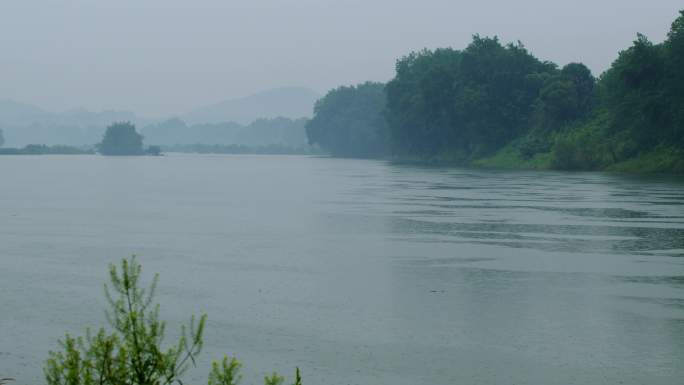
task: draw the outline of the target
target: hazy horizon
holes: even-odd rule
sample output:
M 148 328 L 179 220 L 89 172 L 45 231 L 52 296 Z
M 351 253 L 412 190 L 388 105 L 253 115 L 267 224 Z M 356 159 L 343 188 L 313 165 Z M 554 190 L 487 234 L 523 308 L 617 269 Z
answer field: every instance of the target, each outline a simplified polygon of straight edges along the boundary
M 211 102 L 188 111 L 173 111 L 167 114 L 149 115 L 130 109 L 118 108 L 89 108 L 82 105 L 75 106 L 64 109 L 50 109 L 29 101 L 0 97 L 0 107 L 4 104 L 18 108 L 23 112 L 37 108 L 41 111 L 30 111 L 28 115 L 32 112 L 42 112 L 52 116 L 63 115 L 72 115 L 81 113 L 98 114 L 105 114 L 109 113 L 116 114 L 128 114 L 133 113 L 138 120 L 159 122 L 171 119 L 177 119 L 186 120 L 190 123 L 206 123 L 233 122 L 243 124 L 248 124 L 258 119 L 270 119 L 280 117 L 293 119 L 305 117 L 310 117 L 313 113 L 313 101 L 311 105 L 311 111 L 293 115 L 289 113 L 272 113 L 258 114 L 245 120 L 238 117 L 229 117 L 225 119 L 216 119 L 208 121 L 193 119 L 193 115 L 201 114 L 208 110 L 218 110 L 225 109 L 227 104 L 236 104 L 221 112 L 228 114 L 233 113 L 236 107 L 245 102 L 255 102 L 267 97 L 273 99 L 273 95 L 283 94 L 284 95 L 310 92 L 321 98 L 324 94 L 307 87 L 291 86 L 282 86 L 260 90 L 250 94 Z M 267 105 L 263 108 L 269 109 L 274 105 Z M 254 111 L 247 111 L 248 115 Z M 292 107 L 287 105 L 282 108 Z M 293 102 L 302 102 L 297 100 Z
M 284 86 L 307 87 L 321 94 L 333 87 L 367 81 L 386 81 L 393 76 L 395 59 L 416 50 L 450 46 L 456 48 L 466 47 L 472 34 L 497 35 L 504 42 L 521 40 L 535 56 L 561 64 L 577 61 L 585 62 L 597 76 L 616 58 L 618 51 L 629 46 L 639 31 L 655 42 L 663 40 L 682 3 L 674 0 L 645 3 L 632 0 L 609 4 L 580 0 L 573 3 L 556 1 L 522 0 L 514 4 L 499 0 L 475 5 L 442 0 L 411 2 L 382 0 L 369 2 L 355 0 L 235 1 L 202 0 L 190 3 L 177 0 L 150 0 L 143 3 L 131 0 L 93 4 L 84 0 L 7 0 L 0 5 L 0 70 L 3 87 L 0 91 L 0 98 L 33 104 L 50 111 L 62 111 L 79 108 L 94 110 L 128 110 L 147 117 L 177 115 L 208 105 Z
M 636 1 L 480 0 L 0 0 L 0 288 L 0 385 L 156 385 L 195 384 L 221 385 L 382 384 L 673 385 L 684 380 L 684 0 Z

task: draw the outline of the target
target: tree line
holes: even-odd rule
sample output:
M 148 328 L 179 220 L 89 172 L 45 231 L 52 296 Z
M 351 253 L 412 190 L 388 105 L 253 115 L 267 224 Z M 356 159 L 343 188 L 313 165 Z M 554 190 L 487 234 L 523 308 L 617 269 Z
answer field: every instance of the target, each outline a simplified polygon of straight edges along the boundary
M 96 151 L 104 155 L 159 155 L 162 149 L 167 150 L 186 152 L 244 153 L 283 154 L 305 154 L 316 153 L 317 149 L 308 145 L 305 130 L 306 118 L 294 119 L 280 117 L 269 119 L 258 119 L 246 126 L 230 122 L 215 124 L 198 124 L 189 126 L 181 120 L 176 118 L 144 127 L 140 133 L 132 122 L 124 121 L 111 123 L 105 129 L 100 142 L 94 145 L 77 147 L 64 145 L 54 145 L 30 144 L 22 148 L 2 148 L 4 141 L 3 132 L 0 128 L 0 155 L 77 154 L 91 154 Z M 151 146 L 145 146 L 144 141 L 156 144 Z
M 337 156 L 378 157 L 500 166 L 569 169 L 623 169 L 684 172 L 684 10 L 680 12 L 664 42 L 655 44 L 639 33 L 631 47 L 621 51 L 609 69 L 596 78 L 583 63 L 572 63 L 562 66 L 536 58 L 520 42 L 504 44 L 495 37 L 473 36 L 472 42 L 463 50 L 447 48 L 414 52 L 397 60 L 395 77 L 386 84 L 370 83 L 334 89 L 316 103 L 313 119 L 307 123 L 307 134 L 310 142 Z

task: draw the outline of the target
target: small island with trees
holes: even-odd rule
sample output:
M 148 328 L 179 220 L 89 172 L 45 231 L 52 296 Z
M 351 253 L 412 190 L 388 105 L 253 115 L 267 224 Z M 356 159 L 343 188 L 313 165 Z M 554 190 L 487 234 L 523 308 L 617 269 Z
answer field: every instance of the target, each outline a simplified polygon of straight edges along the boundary
M 0 154 L 1 155 L 89 155 L 96 154 L 96 149 L 101 155 L 112 156 L 133 156 L 150 155 L 157 156 L 161 155 L 162 149 L 158 146 L 151 146 L 145 147 L 143 143 L 143 136 L 138 133 L 134 125 L 129 122 L 116 122 L 107 127 L 103 138 L 101 142 L 92 147 L 81 147 L 62 145 L 29 144 L 21 148 L 0 148 Z M 0 147 L 4 144 L 4 138 L 2 130 L 0 130 Z
M 103 155 L 112 156 L 125 156 L 148 155 L 161 155 L 161 148 L 157 146 L 150 146 L 145 148 L 143 144 L 143 136 L 137 132 L 135 126 L 129 122 L 117 122 L 107 127 L 102 142 L 96 145 L 98 152 Z

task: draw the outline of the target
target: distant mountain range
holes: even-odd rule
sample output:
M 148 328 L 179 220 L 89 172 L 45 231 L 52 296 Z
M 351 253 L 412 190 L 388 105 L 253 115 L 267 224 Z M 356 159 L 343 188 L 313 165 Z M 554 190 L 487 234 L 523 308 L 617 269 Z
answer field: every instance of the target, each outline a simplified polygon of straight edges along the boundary
M 181 116 L 183 120 L 190 124 L 217 123 L 230 121 L 245 125 L 262 118 L 270 118 L 283 117 L 294 119 L 312 116 L 314 104 L 322 96 L 310 89 L 301 87 L 282 87 L 261 92 L 245 97 L 223 101 L 216 104 L 200 108 Z
M 3 132 L 6 140 L 5 146 L 23 146 L 29 144 L 45 144 L 49 145 L 64 144 L 81 146 L 94 144 L 100 140 L 106 126 L 115 121 L 129 121 L 139 124 L 146 124 L 145 120 L 128 111 L 116 111 L 110 110 L 98 112 L 93 112 L 83 109 L 76 109 L 58 113 L 50 112 L 29 104 L 8 100 L 0 100 L 0 128 Z
M 70 110 L 59 113 L 49 112 L 31 104 L 17 102 L 10 100 L 0 100 L 0 125 L 23 126 L 38 124 L 56 124 L 60 125 L 75 124 L 79 126 L 105 124 L 120 120 L 133 121 L 141 120 L 132 112 L 128 111 L 107 110 L 99 112 L 92 112 L 82 108 Z
M 7 146 L 23 146 L 29 144 L 43 144 L 52 145 L 61 144 L 81 146 L 99 142 L 107 125 L 117 121 L 129 121 L 141 128 L 146 127 L 150 138 L 169 144 L 183 144 L 170 142 L 175 139 L 185 138 L 184 143 L 217 144 L 210 140 L 221 138 L 220 143 L 224 144 L 227 138 L 245 138 L 250 136 L 241 127 L 264 127 L 264 123 L 253 125 L 249 124 L 261 119 L 268 119 L 269 128 L 279 124 L 290 127 L 289 121 L 312 116 L 314 103 L 320 96 L 315 91 L 301 87 L 283 87 L 260 92 L 246 97 L 228 100 L 179 115 L 186 132 L 180 134 L 178 130 L 168 130 L 170 137 L 164 137 L 165 128 L 164 119 L 154 120 L 143 118 L 130 111 L 107 110 L 99 112 L 77 109 L 57 113 L 44 110 L 34 105 L 8 100 L 0 100 L 0 129 L 3 130 Z M 271 129 L 260 133 L 258 142 L 268 144 L 267 132 L 275 133 L 279 131 Z M 234 131 L 239 129 L 243 133 L 236 137 L 233 133 L 216 132 L 224 129 Z M 282 142 L 282 138 L 273 138 L 274 142 Z M 187 142 L 192 139 L 202 142 Z M 194 134 L 193 129 L 202 131 Z M 274 118 L 290 118 L 282 120 Z M 160 127 L 150 127 L 156 124 Z

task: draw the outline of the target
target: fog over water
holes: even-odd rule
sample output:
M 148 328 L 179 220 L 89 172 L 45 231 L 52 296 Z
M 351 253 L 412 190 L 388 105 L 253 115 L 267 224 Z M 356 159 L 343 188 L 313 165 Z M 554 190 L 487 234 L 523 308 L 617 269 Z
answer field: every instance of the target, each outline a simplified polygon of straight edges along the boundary
M 635 177 L 597 173 L 522 172 L 419 167 L 376 161 L 293 156 L 209 156 L 172 154 L 164 157 L 3 157 L 0 167 L 4 189 L 0 197 L 0 286 L 3 297 L 0 326 L 0 374 L 18 378 L 17 385 L 42 383 L 41 364 L 64 331 L 78 332 L 102 324 L 107 263 L 136 252 L 147 273 L 160 272 L 159 300 L 171 331 L 191 313 L 208 312 L 206 347 L 188 383 L 204 383 L 210 360 L 234 353 L 245 363 L 245 383 L 256 383 L 272 368 L 289 376 L 295 365 L 302 368 L 306 384 L 676 384 L 684 377 L 684 180 L 664 177 Z
M 399 0 L 237 0 L 145 0 L 90 1 L 86 0 L 3 0 L 0 4 L 0 97 L 33 104 L 54 111 L 83 107 L 94 110 L 111 109 L 131 110 L 143 116 L 157 117 L 181 114 L 206 105 L 280 86 L 303 86 L 321 93 L 342 84 L 353 84 L 368 80 L 386 81 L 393 76 L 395 60 L 413 50 L 450 46 L 462 48 L 469 43 L 472 34 L 497 35 L 505 42 L 521 40 L 537 57 L 563 64 L 575 61 L 583 61 L 597 74 L 608 68 L 619 50 L 629 46 L 638 31 L 655 41 L 661 41 L 682 4 L 680 0 L 640 1 L 636 0 L 606 1 L 493 0 L 480 2 L 444 0 L 409 1 Z
M 203 352 L 180 385 L 206 383 L 212 360 L 234 355 L 243 363 L 244 384 L 258 384 L 273 371 L 291 378 L 300 367 L 306 385 L 581 385 L 673 385 L 684 380 L 684 69 L 684 13 L 681 0 L 622 1 L 498 0 L 0 0 L 0 379 L 13 378 L 11 385 L 46 384 L 43 366 L 65 332 L 77 335 L 106 324 L 103 284 L 108 281 L 108 265 L 137 254 L 148 283 L 155 272 L 162 274 L 156 295 L 171 343 L 191 314 L 208 314 Z M 550 170 L 624 170 L 635 174 L 554 171 Z

